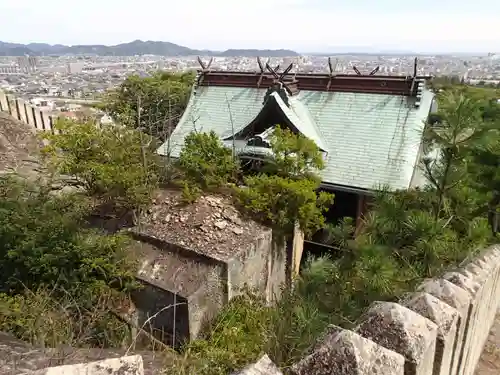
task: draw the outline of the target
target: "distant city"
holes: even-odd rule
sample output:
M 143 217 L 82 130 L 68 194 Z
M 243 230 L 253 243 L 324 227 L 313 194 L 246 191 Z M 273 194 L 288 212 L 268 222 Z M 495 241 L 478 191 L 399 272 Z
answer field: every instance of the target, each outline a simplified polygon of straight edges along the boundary
M 10 92 L 29 101 L 33 104 L 56 115 L 76 116 L 77 111 L 97 111 L 91 107 L 104 92 L 117 86 L 128 76 L 133 74 L 147 76 L 156 71 L 182 72 L 200 68 L 197 55 L 206 63 L 213 58 L 210 68 L 214 70 L 249 71 L 259 71 L 256 55 L 260 56 L 264 62 L 268 60 L 273 67 L 279 64 L 283 68 L 293 62 L 294 66 L 292 72 L 317 73 L 329 73 L 328 57 L 321 54 L 313 55 L 301 55 L 291 50 L 230 50 L 222 52 L 200 51 L 165 42 L 146 42 L 137 41 L 116 46 L 51 46 L 47 44 L 31 44 L 25 45 L 0 42 L 0 89 Z M 417 75 L 456 76 L 471 84 L 482 84 L 498 86 L 500 82 L 500 54 L 489 53 L 481 56 L 451 55 L 418 55 Z M 365 53 L 330 54 L 333 70 L 340 74 L 356 74 L 354 67 L 362 73 L 369 73 L 378 66 L 377 75 L 413 75 L 415 54 L 404 55 Z M 120 51 L 128 56 L 112 55 Z M 162 56 L 145 52 L 163 52 Z M 13 56 L 2 56 L 11 52 Z M 186 55 L 178 55 L 184 51 Z

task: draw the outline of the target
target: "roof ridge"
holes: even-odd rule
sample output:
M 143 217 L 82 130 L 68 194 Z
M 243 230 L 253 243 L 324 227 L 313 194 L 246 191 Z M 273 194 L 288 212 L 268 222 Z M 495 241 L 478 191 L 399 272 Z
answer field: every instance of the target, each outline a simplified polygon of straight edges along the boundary
M 296 106 L 297 104 L 301 107 L 300 110 L 303 111 L 302 113 L 311 124 L 316 132 L 318 134 L 319 138 L 324 139 L 324 136 L 317 123 L 309 108 L 301 99 L 300 95 L 294 95 L 290 100 L 291 106 L 293 110 L 298 116 L 300 118 L 302 118 L 301 113 L 297 114 Z
M 286 105 L 278 93 L 274 92 L 271 94 L 274 99 L 277 103 L 283 113 L 289 120 L 297 129 L 300 133 L 310 139 L 323 151 L 328 152 L 327 148 L 324 141 L 321 136 L 317 131 L 317 126 L 312 118 L 307 118 L 305 119 L 299 114 L 290 106 Z

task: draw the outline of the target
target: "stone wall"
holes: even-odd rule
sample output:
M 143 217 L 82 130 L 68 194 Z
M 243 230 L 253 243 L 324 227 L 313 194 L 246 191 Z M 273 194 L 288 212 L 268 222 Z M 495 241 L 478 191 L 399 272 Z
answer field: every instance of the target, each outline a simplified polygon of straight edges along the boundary
M 144 375 L 144 369 L 142 357 L 138 355 L 118 358 L 108 359 L 100 361 L 80 364 L 68 365 L 47 368 L 42 370 L 38 370 L 32 373 L 34 375 Z
M 307 356 L 293 366 L 290 372 L 294 375 L 366 375 L 370 374 L 397 375 L 473 375 L 491 327 L 495 319 L 500 299 L 500 245 L 495 245 L 485 250 L 473 260 L 455 271 L 447 273 L 441 278 L 428 280 L 422 283 L 417 290 L 398 303 L 388 302 L 377 302 L 372 305 L 353 331 L 331 326 Z M 261 360 L 238 373 L 240 375 L 277 375 L 282 374 L 266 355 Z
M 25 123 L 38 130 L 44 130 L 53 131 L 53 117 L 46 112 L 41 110 L 37 107 L 30 104 L 20 98 L 17 98 L 0 90 L 0 111 L 10 114 L 13 117 Z
M 186 338 L 193 339 L 197 338 L 205 323 L 215 317 L 227 300 L 227 264 L 220 261 L 175 244 L 170 243 L 135 231 L 129 232 L 136 241 L 130 250 L 135 252 L 140 260 L 138 278 L 141 282 L 149 284 L 148 288 L 139 290 L 133 294 L 133 301 L 139 313 L 139 327 L 144 324 L 148 317 L 155 316 L 151 321 L 156 328 L 163 327 L 164 332 L 172 332 L 172 324 L 163 324 L 174 320 L 168 318 L 171 312 L 176 311 L 176 319 L 185 319 L 185 323 L 176 322 L 176 329 L 188 325 L 186 329 L 181 329 L 189 335 L 176 337 L 184 342 Z M 178 309 L 164 308 L 173 304 L 173 295 L 177 296 Z M 187 304 L 186 309 L 180 305 L 181 300 Z M 165 343 L 171 343 L 168 339 Z
M 50 348 L 39 348 L 17 339 L 9 334 L 0 332 L 0 375 L 53 375 L 57 374 L 74 375 L 161 375 L 164 369 L 176 360 L 172 355 L 163 353 L 156 353 L 152 351 L 130 352 L 124 349 L 110 349 L 96 348 L 92 349 L 78 348 L 73 348 L 65 346 L 56 349 Z

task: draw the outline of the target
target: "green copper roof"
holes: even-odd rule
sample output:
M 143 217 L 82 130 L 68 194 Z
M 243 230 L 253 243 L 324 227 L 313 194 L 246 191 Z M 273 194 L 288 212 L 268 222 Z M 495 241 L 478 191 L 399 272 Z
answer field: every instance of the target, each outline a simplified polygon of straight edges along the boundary
M 422 96 L 418 99 L 392 95 L 334 92 L 301 91 L 298 95 L 289 98 L 288 107 L 276 93 L 273 98 L 288 118 L 300 132 L 313 140 L 326 153 L 325 168 L 321 173 L 324 183 L 352 187 L 360 189 L 372 189 L 382 185 L 387 185 L 393 189 L 405 189 L 409 187 L 419 155 L 422 131 L 432 103 L 433 93 L 422 88 Z M 171 137 L 170 143 L 171 156 L 178 156 L 185 136 L 193 130 L 204 131 L 214 130 L 222 139 L 226 139 L 244 128 L 256 118 L 262 108 L 266 89 L 202 86 L 194 91 L 187 109 Z M 168 141 L 157 150 L 159 154 L 167 155 Z
M 286 105 L 276 92 L 272 94 L 280 108 L 287 117 L 296 127 L 300 133 L 314 141 L 319 148 L 323 151 L 328 151 L 328 146 L 324 140 L 322 135 L 315 123 L 315 122 L 308 109 L 298 98 L 294 97 L 289 98 L 289 106 Z
M 222 138 L 226 137 L 242 129 L 256 117 L 262 108 L 264 96 L 267 90 L 263 89 L 201 86 L 193 90 L 191 98 L 185 111 L 176 128 L 172 134 L 169 142 L 167 142 L 159 148 L 158 153 L 162 155 L 167 155 L 170 144 L 170 154 L 174 157 L 178 156 L 183 144 L 184 137 L 194 130 L 205 132 L 213 131 Z

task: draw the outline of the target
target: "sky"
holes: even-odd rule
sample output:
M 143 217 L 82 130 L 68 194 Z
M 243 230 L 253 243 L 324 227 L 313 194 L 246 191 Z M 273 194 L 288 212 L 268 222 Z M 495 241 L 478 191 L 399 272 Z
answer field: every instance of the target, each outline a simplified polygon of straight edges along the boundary
M 291 49 L 301 52 L 327 52 L 344 47 L 374 51 L 387 50 L 399 50 L 417 52 L 500 52 L 500 0 L 492 0 L 291 0 L 85 0 L 81 1 L 57 0 L 0 0 L 0 41 L 21 43 L 40 42 L 55 44 L 103 44 L 110 45 L 127 42 L 138 39 L 167 41 L 197 49 L 223 50 L 228 48 Z

